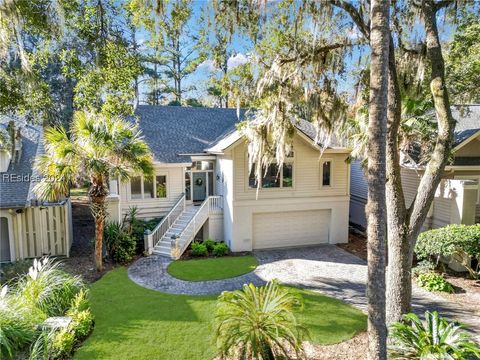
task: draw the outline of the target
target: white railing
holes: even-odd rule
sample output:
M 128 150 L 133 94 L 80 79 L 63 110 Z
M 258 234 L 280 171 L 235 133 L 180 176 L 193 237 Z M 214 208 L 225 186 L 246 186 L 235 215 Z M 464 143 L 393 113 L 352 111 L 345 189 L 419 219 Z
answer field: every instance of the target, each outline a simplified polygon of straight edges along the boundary
M 204 224 L 210 214 L 221 214 L 223 211 L 223 198 L 220 196 L 210 196 L 203 201 L 196 213 L 185 228 L 179 235 L 178 237 L 172 240 L 171 247 L 171 254 L 172 258 L 177 259 L 180 257 L 192 241 L 197 233 Z
M 179 216 L 185 209 L 185 194 L 182 194 L 175 204 L 168 213 L 162 220 L 151 232 L 147 231 L 144 236 L 145 248 L 148 254 L 151 254 L 154 247 L 156 245 L 160 242 L 162 238 L 175 221 Z
M 208 197 L 209 203 L 209 214 L 222 214 L 223 212 L 223 197 L 221 196 L 210 196 Z

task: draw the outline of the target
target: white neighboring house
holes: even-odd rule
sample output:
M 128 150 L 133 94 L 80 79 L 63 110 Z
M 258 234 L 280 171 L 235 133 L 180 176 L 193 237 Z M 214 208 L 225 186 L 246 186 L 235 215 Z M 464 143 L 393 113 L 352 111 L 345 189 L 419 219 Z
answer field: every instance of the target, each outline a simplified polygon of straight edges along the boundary
M 438 228 L 451 224 L 472 224 L 480 222 L 480 105 L 470 105 L 466 106 L 452 106 L 453 117 L 457 120 L 452 161 L 446 166 L 445 173 L 437 190 L 431 207 L 424 225 L 424 229 Z M 367 185 L 363 170 L 359 162 L 352 162 L 351 171 L 350 223 L 366 228 L 365 207 L 367 200 Z M 401 171 L 403 188 L 407 205 L 411 204 L 416 194 L 421 177 L 424 171 L 424 166 L 415 162 L 414 157 L 402 155 L 403 162 Z
M 155 175 L 149 178 L 137 177 L 126 183 L 110 182 L 109 209 L 110 220 L 120 221 L 132 206 L 136 206 L 140 217 L 147 218 L 163 217 L 162 221 L 153 232 L 145 236 L 147 251 L 168 256 L 178 257 L 196 236 L 225 242 L 235 252 L 257 249 L 343 243 L 348 240 L 349 176 L 349 166 L 346 160 L 350 153 L 349 149 L 334 144 L 321 153 L 320 145 L 315 143 L 315 128 L 304 120 L 297 124 L 293 144 L 293 152 L 279 172 L 277 165 L 270 166 L 262 180 L 258 195 L 254 177 L 249 174 L 246 144 L 234 126 L 246 115 L 233 109 L 156 106 L 144 106 L 136 108 L 139 125 L 155 157 Z
M 40 257 L 45 255 L 58 256 L 69 256 L 72 236 L 71 208 L 69 198 L 57 203 L 42 203 L 37 200 L 33 192 L 34 185 L 39 179 L 38 175 L 33 168 L 35 157 L 43 151 L 43 131 L 41 126 L 28 124 L 23 118 L 15 116 L 0 115 L 0 130 L 3 134 L 0 149 L 0 262 L 8 262 L 28 258 Z

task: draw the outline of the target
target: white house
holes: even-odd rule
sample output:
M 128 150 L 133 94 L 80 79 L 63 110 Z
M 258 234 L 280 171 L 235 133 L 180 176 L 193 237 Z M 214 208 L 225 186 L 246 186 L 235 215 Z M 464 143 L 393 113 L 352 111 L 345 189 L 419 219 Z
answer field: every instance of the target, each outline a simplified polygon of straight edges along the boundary
M 126 183 L 117 184 L 116 180 L 110 183 L 109 212 L 111 220 L 120 220 L 132 206 L 136 206 L 140 217 L 146 218 L 163 217 L 162 221 L 152 233 L 146 236 L 146 244 L 149 251 L 169 256 L 178 257 L 198 233 L 213 239 L 226 242 L 234 252 L 256 249 L 348 242 L 349 176 L 348 149 L 334 143 L 322 153 L 319 144 L 315 143 L 315 128 L 304 120 L 297 124 L 293 144 L 293 152 L 281 169 L 272 164 L 262 180 L 258 195 L 254 177 L 249 174 L 246 143 L 234 126 L 246 115 L 233 109 L 154 106 L 139 106 L 136 111 L 140 127 L 155 157 L 155 175 L 149 178 L 137 177 Z
M 453 117 L 457 120 L 453 153 L 453 157 L 446 169 L 442 180 L 436 192 L 434 200 L 424 225 L 424 229 L 443 227 L 449 224 L 472 224 L 480 222 L 480 105 L 470 105 L 466 106 L 452 106 Z M 351 167 L 350 218 L 351 222 L 362 227 L 366 227 L 365 210 L 365 205 L 367 201 L 367 185 L 363 170 L 359 162 L 353 162 Z M 413 156 L 403 154 L 401 167 L 402 183 L 407 205 L 408 207 L 415 197 L 421 177 L 424 171 L 424 165 Z
M 36 182 L 40 180 L 33 166 L 35 157 L 43 151 L 43 131 L 41 126 L 29 124 L 24 118 L 11 115 L 0 115 L 0 244 L 0 262 L 8 262 L 26 258 L 40 257 L 44 255 L 60 256 L 69 256 L 72 236 L 71 208 L 69 198 L 57 203 L 46 203 L 38 201 L 33 192 L 33 188 Z

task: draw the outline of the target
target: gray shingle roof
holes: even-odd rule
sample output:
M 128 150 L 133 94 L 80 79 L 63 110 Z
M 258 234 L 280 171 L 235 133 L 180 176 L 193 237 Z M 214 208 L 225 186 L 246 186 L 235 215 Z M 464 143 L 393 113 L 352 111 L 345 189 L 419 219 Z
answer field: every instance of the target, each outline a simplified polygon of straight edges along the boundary
M 191 157 L 187 154 L 200 154 L 231 133 L 235 131 L 235 124 L 245 119 L 246 110 L 240 110 L 240 119 L 237 117 L 237 109 L 193 107 L 139 105 L 134 113 L 138 118 L 141 130 L 157 161 L 167 163 L 174 163 L 191 162 Z M 316 129 L 312 124 L 301 119 L 295 126 L 312 140 L 316 139 Z M 338 141 L 333 137 L 329 146 L 339 146 Z
M 239 121 L 236 109 L 191 107 L 139 105 L 135 113 L 138 117 L 141 130 L 154 155 L 155 159 L 160 162 L 171 163 L 191 162 L 190 156 L 180 154 L 201 154 L 221 137 L 235 129 L 235 124 Z M 244 119 L 245 111 L 241 110 L 240 115 L 240 120 Z
M 452 106 L 452 115 L 457 121 L 455 129 L 455 146 L 466 140 L 480 130 L 480 104 L 475 104 L 471 105 L 456 105 Z
M 31 125 L 17 118 L 16 121 L 16 126 L 21 126 L 22 142 L 22 147 L 20 159 L 16 160 L 15 163 L 11 162 L 7 172 L 0 173 L 0 208 L 8 208 L 23 207 L 27 206 L 27 201 L 30 187 L 30 183 L 29 179 L 32 174 L 32 167 L 40 142 L 42 130 L 41 126 Z M 0 115 L 0 123 L 4 127 L 12 117 L 2 116 Z

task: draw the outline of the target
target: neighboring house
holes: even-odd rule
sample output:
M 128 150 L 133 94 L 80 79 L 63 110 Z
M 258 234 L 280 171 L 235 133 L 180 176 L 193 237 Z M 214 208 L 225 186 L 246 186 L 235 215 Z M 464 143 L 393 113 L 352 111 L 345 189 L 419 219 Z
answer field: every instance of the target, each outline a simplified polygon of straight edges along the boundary
M 245 117 L 244 111 L 237 113 L 235 109 L 153 106 L 138 106 L 136 112 L 140 126 L 155 158 L 155 175 L 151 177 L 134 177 L 130 182 L 118 184 L 115 180 L 110 182 L 109 210 L 110 220 L 120 221 L 128 212 L 130 207 L 137 207 L 139 216 L 145 218 L 163 217 L 162 221 L 152 233 L 146 236 L 146 245 L 149 252 L 178 257 L 196 236 L 226 242 L 234 252 L 258 249 L 347 242 L 348 236 L 349 180 L 349 166 L 346 161 L 350 151 L 346 148 L 333 144 L 321 152 L 321 147 L 315 143 L 316 130 L 309 122 L 302 121 L 297 124 L 293 144 L 293 152 L 279 171 L 277 165 L 271 165 L 262 180 L 258 195 L 254 177 L 248 171 L 247 145 L 234 126 Z
M 480 105 L 470 105 L 466 106 L 452 106 L 453 115 L 457 122 L 455 130 L 455 136 L 452 161 L 446 167 L 443 178 L 436 192 L 434 200 L 424 225 L 424 229 L 436 228 L 451 224 L 472 224 L 480 222 Z M 359 162 L 353 162 L 351 168 L 351 181 L 350 222 L 366 228 L 365 205 L 367 201 L 367 185 L 363 170 Z M 411 204 L 416 194 L 421 177 L 424 171 L 424 166 L 413 156 L 402 154 L 402 167 L 401 171 L 403 187 L 407 206 Z
M 40 257 L 44 255 L 63 255 L 68 256 L 71 243 L 71 209 L 69 200 L 56 203 L 41 203 L 34 197 L 33 188 L 39 177 L 33 169 L 33 165 L 36 155 L 43 151 L 42 134 L 42 127 L 29 124 L 20 117 L 0 115 L 0 258 L 0 262 L 8 262 L 26 258 Z

